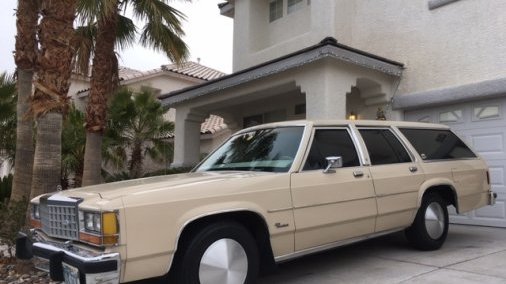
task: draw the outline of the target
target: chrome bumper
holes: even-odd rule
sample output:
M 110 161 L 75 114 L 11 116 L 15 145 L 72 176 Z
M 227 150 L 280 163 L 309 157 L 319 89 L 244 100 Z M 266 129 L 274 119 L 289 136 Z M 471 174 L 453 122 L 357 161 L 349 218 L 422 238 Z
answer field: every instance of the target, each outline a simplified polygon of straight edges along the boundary
M 496 203 L 497 193 L 491 191 L 490 190 L 489 195 L 488 205 L 494 205 Z
M 25 234 L 20 234 L 16 242 L 16 256 L 21 259 L 28 259 L 36 257 L 46 263 L 37 267 L 42 270 L 47 270 L 52 280 L 57 281 L 65 281 L 65 283 L 94 284 L 112 284 L 119 283 L 120 279 L 120 257 L 119 253 L 99 253 L 78 248 L 67 243 L 61 243 L 33 240 Z

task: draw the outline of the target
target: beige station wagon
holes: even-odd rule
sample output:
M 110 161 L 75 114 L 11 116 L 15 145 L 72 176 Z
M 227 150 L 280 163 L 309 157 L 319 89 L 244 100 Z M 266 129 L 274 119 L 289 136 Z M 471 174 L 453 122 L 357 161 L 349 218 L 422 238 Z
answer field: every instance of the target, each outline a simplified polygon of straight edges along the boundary
M 258 126 L 242 130 L 231 137 L 188 174 L 155 177 L 87 187 L 44 195 L 32 200 L 31 234 L 18 237 L 17 254 L 20 258 L 38 257 L 40 268 L 49 270 L 52 278 L 69 283 L 112 283 L 125 282 L 165 275 L 168 283 L 196 283 L 209 284 L 254 283 L 258 273 L 268 271 L 277 263 L 319 251 L 402 230 L 414 247 L 423 250 L 439 249 L 446 239 L 448 228 L 448 206 L 453 206 L 461 213 L 494 203 L 496 195 L 491 190 L 487 165 L 446 126 L 420 123 L 367 121 L 293 121 Z

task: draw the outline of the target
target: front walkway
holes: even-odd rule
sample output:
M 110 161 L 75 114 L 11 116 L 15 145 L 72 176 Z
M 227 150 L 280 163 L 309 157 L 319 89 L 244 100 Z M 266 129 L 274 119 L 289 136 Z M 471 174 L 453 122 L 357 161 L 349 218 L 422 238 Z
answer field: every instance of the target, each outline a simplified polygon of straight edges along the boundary
M 315 255 L 309 256 L 279 265 L 278 270 L 273 274 L 259 279 L 258 283 L 267 284 L 301 284 L 312 283 L 325 284 L 348 283 L 452 283 L 460 284 L 471 283 L 506 283 L 506 229 L 473 226 L 451 225 L 446 244 L 439 251 L 423 252 L 412 249 L 407 243 L 402 233 L 395 234 L 341 248 Z

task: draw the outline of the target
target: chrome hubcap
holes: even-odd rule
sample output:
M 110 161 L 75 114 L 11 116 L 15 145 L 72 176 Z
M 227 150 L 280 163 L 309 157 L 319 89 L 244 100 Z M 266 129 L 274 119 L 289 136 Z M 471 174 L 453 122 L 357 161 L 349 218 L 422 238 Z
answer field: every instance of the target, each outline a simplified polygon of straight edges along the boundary
M 445 224 L 445 217 L 443 209 L 439 203 L 433 201 L 427 208 L 425 214 L 425 224 L 427 231 L 428 235 L 433 239 L 437 239 L 443 235 Z
M 246 253 L 243 247 L 236 241 L 232 239 L 220 239 L 209 246 L 202 257 L 199 269 L 199 278 L 201 284 L 244 284 L 248 270 L 248 261 Z

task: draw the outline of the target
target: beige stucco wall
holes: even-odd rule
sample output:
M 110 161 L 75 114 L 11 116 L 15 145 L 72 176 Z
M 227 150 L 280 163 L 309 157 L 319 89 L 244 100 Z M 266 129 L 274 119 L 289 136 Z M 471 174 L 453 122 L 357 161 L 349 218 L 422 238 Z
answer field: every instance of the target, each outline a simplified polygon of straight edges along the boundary
M 268 24 L 268 0 L 236 0 L 234 22 L 234 72 L 315 44 L 327 36 L 334 36 L 340 43 L 404 63 L 406 68 L 397 93 L 404 94 L 465 84 L 503 77 L 506 64 L 506 33 L 502 32 L 506 24 L 506 1 L 498 0 L 476 1 L 460 1 L 432 10 L 428 9 L 428 0 L 351 0 L 311 0 L 305 9 L 292 14 L 286 15 L 281 19 Z M 259 42 L 266 43 L 264 49 L 259 49 Z M 285 35 L 280 35 L 279 30 L 287 31 Z

